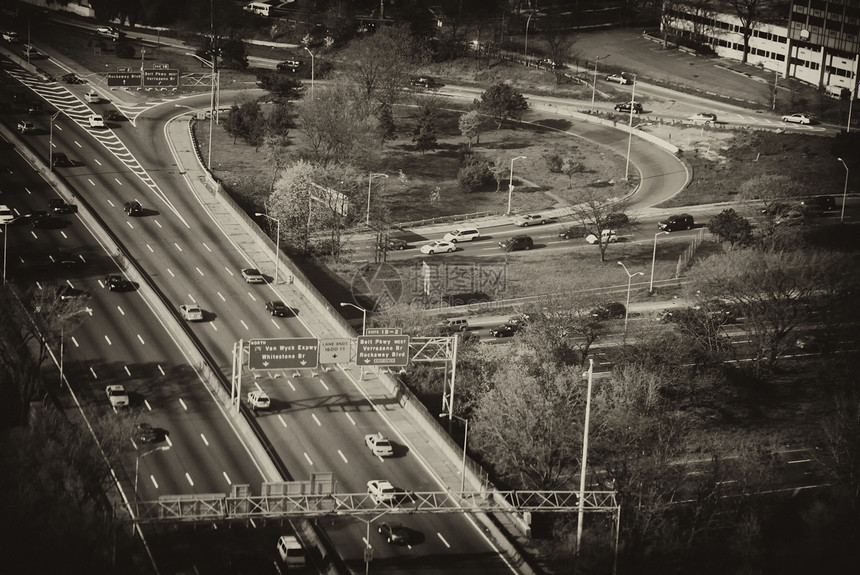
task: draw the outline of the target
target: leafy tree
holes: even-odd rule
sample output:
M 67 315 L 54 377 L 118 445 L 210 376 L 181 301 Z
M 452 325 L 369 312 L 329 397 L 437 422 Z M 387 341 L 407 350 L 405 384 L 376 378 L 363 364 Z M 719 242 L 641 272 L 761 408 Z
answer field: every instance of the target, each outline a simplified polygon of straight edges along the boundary
M 581 440 L 581 419 L 571 414 L 584 414 L 584 396 L 580 368 L 558 370 L 541 378 L 528 374 L 521 365 L 507 365 L 496 371 L 493 387 L 481 395 L 473 411 L 471 432 L 472 444 L 487 460 L 492 462 L 496 472 L 512 486 L 528 489 L 555 489 L 566 485 L 576 471 Z
M 419 106 L 418 112 L 416 116 L 416 124 L 413 131 L 413 141 L 416 145 L 416 149 L 423 153 L 429 150 L 434 150 L 437 145 L 435 122 L 437 114 L 435 107 L 426 103 Z
M 469 154 L 464 159 L 463 164 L 459 170 L 458 175 L 458 183 L 463 190 L 468 193 L 476 192 L 492 184 L 494 179 L 490 164 L 487 160 L 477 155 Z
M 476 102 L 480 110 L 496 120 L 498 130 L 501 126 L 503 121 L 511 119 L 519 119 L 524 111 L 528 109 L 528 104 L 524 96 L 511 85 L 500 82 L 489 87 Z
M 294 100 L 300 98 L 303 85 L 301 81 L 291 76 L 275 71 L 267 70 L 258 72 L 257 77 L 261 88 L 268 91 L 281 100 Z
M 257 149 L 263 144 L 264 138 L 267 130 L 266 121 L 258 102 L 254 101 L 231 106 L 224 124 L 226 131 L 233 136 L 235 144 L 237 138 L 241 138 L 249 144 Z
M 729 242 L 730 250 L 737 246 L 743 247 L 750 244 L 752 240 L 752 226 L 748 220 L 740 215 L 731 208 L 727 208 L 708 222 L 707 227 L 709 231 L 719 237 L 722 242 Z
M 476 139 L 478 144 L 480 141 L 480 132 L 483 121 L 480 114 L 477 110 L 473 110 L 461 115 L 459 119 L 459 129 L 462 135 L 469 139 L 469 148 L 472 148 L 472 140 Z
M 396 139 L 396 127 L 393 116 L 392 109 L 390 105 L 385 104 L 380 106 L 377 113 L 377 117 L 379 124 L 379 128 L 380 138 L 383 144 L 388 140 L 392 140 Z
M 239 70 L 243 70 L 249 67 L 245 44 L 242 40 L 234 38 L 228 38 L 222 40 L 220 48 L 221 66 L 227 68 L 233 68 Z

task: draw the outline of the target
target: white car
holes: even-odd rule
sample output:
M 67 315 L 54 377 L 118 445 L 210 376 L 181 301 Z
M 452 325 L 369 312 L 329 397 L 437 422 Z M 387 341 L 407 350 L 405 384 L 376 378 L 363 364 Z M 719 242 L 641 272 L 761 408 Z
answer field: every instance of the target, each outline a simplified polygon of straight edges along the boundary
M 538 214 L 528 214 L 522 216 L 516 220 L 515 225 L 522 227 L 527 227 L 531 225 L 541 225 L 546 224 L 549 218 Z
M 101 96 L 97 92 L 91 91 L 84 94 L 85 101 L 88 103 L 99 103 L 101 100 Z
M 4 224 L 8 223 L 14 219 L 15 215 L 10 208 L 6 205 L 0 205 L 0 224 Z
M 241 270 L 242 276 L 246 283 L 265 283 L 265 278 L 259 270 L 255 268 L 247 268 Z
M 615 230 L 602 230 L 601 235 L 603 244 L 614 243 L 618 240 Z M 590 233 L 585 239 L 587 243 L 594 245 L 598 243 L 598 239 L 596 235 Z
M 456 245 L 453 243 L 441 240 L 437 240 L 421 247 L 420 250 L 422 253 L 431 255 L 444 252 L 450 253 L 456 251 Z
M 390 482 L 386 480 L 372 480 L 367 482 L 367 492 L 376 504 L 385 503 L 390 503 L 394 502 L 396 494 L 396 490 Z
M 95 114 L 88 117 L 89 126 L 92 128 L 105 128 L 104 118 L 100 115 Z
M 382 433 L 378 432 L 379 433 L 365 435 L 365 443 L 375 456 L 382 457 L 392 456 L 394 451 L 391 442 Z
M 252 410 L 263 409 L 269 409 L 271 403 L 269 397 L 265 391 L 259 390 L 248 392 L 247 399 L 248 403 Z
M 632 80 L 626 77 L 621 74 L 612 74 L 605 77 L 605 81 L 618 83 L 622 85 L 628 85 L 632 83 Z
M 194 304 L 184 304 L 179 306 L 180 312 L 180 316 L 187 321 L 202 321 L 204 317 L 201 309 L 198 305 Z
M 471 227 L 465 228 L 458 228 L 448 233 L 443 237 L 443 241 L 454 243 L 468 241 L 472 241 L 481 237 L 480 231 L 476 228 Z
M 689 117 L 688 120 L 694 123 L 709 124 L 716 123 L 717 119 L 716 115 L 711 113 L 699 113 Z
M 110 402 L 111 406 L 115 409 L 129 406 L 129 398 L 125 390 L 123 385 L 119 384 L 110 385 L 105 388 L 106 394 Z
M 802 124 L 807 125 L 811 123 L 812 119 L 808 114 L 802 113 L 793 113 L 795 114 L 786 115 L 782 116 L 782 121 L 784 122 Z

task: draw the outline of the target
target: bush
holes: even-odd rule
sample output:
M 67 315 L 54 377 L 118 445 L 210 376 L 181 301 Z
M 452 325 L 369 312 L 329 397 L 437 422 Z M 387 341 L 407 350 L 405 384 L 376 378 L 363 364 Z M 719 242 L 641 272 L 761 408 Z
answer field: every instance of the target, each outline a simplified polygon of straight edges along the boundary
M 131 59 L 135 57 L 135 50 L 133 45 L 125 43 L 117 45 L 116 52 L 117 57 L 124 59 Z
M 487 160 L 475 155 L 469 155 L 464 160 L 464 162 L 458 173 L 458 182 L 461 188 L 467 193 L 476 192 L 493 184 L 495 180 L 492 171 L 490 164 Z

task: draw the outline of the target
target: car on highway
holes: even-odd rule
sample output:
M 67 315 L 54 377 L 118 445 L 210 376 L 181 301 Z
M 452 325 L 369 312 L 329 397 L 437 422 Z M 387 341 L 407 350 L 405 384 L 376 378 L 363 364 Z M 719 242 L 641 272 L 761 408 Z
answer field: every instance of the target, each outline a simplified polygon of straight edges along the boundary
M 105 111 L 103 115 L 105 121 L 122 121 L 127 118 L 119 111 L 114 109 L 110 109 Z
M 599 243 L 603 244 L 614 243 L 618 241 L 618 237 L 615 231 L 610 229 L 605 229 L 601 231 L 601 237 Z M 585 237 L 586 242 L 593 245 L 598 243 L 598 238 L 595 234 L 590 234 Z
M 614 108 L 616 112 L 626 113 L 630 113 L 632 108 L 633 114 L 639 114 L 643 113 L 643 108 L 641 103 L 637 102 L 629 103 L 631 102 L 622 102 L 615 105 Z
M 467 318 L 446 318 L 437 324 L 438 331 L 444 333 L 463 332 L 469 329 L 469 324 Z
M 375 456 L 382 457 L 392 456 L 394 452 L 393 446 L 387 437 L 386 437 L 380 432 L 372 434 L 368 434 L 364 437 L 366 446 L 368 447 Z
M 421 77 L 413 78 L 410 82 L 413 87 L 418 87 L 426 89 L 430 89 L 436 87 L 436 83 L 434 79 L 429 77 L 423 76 L 425 77 Z
M 105 126 L 104 119 L 101 115 L 96 114 L 88 116 L 88 120 L 89 126 L 92 128 L 104 128 Z
M 202 321 L 204 318 L 202 309 L 198 305 L 194 304 L 183 304 L 179 306 L 180 314 L 183 319 L 187 321 Z
M 267 301 L 265 305 L 266 310 L 273 316 L 286 317 L 292 314 L 291 308 L 285 304 L 282 300 L 275 300 L 271 301 Z
M 124 37 L 125 35 L 123 31 L 113 26 L 101 26 L 96 29 L 96 34 L 100 37 L 111 39 L 113 41 L 117 41 Z
M 0 224 L 7 224 L 13 221 L 16 217 L 12 210 L 6 205 L 0 205 Z
M 542 225 L 547 223 L 551 218 L 538 214 L 528 214 L 518 217 L 514 224 L 520 227 L 527 227 L 533 225 Z
M 277 71 L 287 71 L 295 73 L 302 66 L 302 62 L 298 60 L 286 60 L 281 62 L 276 65 Z
M 106 386 L 105 391 L 110 403 L 111 407 L 115 409 L 126 407 L 130 404 L 128 395 L 123 385 L 119 384 L 115 384 Z
M 17 123 L 17 131 L 22 134 L 36 133 L 37 129 L 33 121 L 27 120 L 22 120 Z
M 64 200 L 59 198 L 49 199 L 48 206 L 48 211 L 52 213 L 60 215 L 77 213 L 78 209 L 78 206 L 74 204 L 69 204 Z
M 137 200 L 133 200 L 124 203 L 124 209 L 125 213 L 129 216 L 139 216 L 143 214 L 143 209 L 141 205 Z
M 661 230 L 670 232 L 680 230 L 690 230 L 694 224 L 694 217 L 688 214 L 676 214 L 658 222 L 658 229 Z
M 53 167 L 72 167 L 75 165 L 68 156 L 64 153 L 58 152 L 54 152 L 51 157 L 51 162 Z
M 506 323 L 498 326 L 489 330 L 489 334 L 494 337 L 498 338 L 507 337 L 512 337 L 516 334 L 519 329 L 519 325 L 515 324 Z
M 102 100 L 100 94 L 94 91 L 88 91 L 84 96 L 86 103 L 98 103 Z
M 688 121 L 699 124 L 711 124 L 717 122 L 717 116 L 712 113 L 698 113 L 689 117 Z
M 306 552 L 302 545 L 294 535 L 284 535 L 279 538 L 276 546 L 279 558 L 284 565 L 288 568 L 294 567 L 301 568 L 306 565 Z
M 826 211 L 831 211 L 836 210 L 836 199 L 832 196 L 816 196 L 801 200 L 800 204 L 804 210 L 814 214 Z
M 461 227 L 445 234 L 443 241 L 454 243 L 477 240 L 481 236 L 480 231 L 474 227 Z
M 241 270 L 242 277 L 246 283 L 254 283 L 252 284 L 265 283 L 266 280 L 262 273 L 256 268 L 246 268 Z
M 32 228 L 56 228 L 64 225 L 64 221 L 59 219 L 53 218 L 51 214 L 44 210 L 34 210 L 27 216 L 31 224 Z
M 17 32 L 13 31 L 2 31 L 2 39 L 10 43 L 19 43 L 19 37 Z
M 611 74 L 606 76 L 605 77 L 605 81 L 610 82 L 617 83 L 621 85 L 627 85 L 632 84 L 632 79 L 628 78 L 622 74 Z
M 71 73 L 64 74 L 61 78 L 64 83 L 74 85 L 85 83 L 85 80 L 79 77 L 75 73 L 69 72 Z
M 604 218 L 603 223 L 606 227 L 611 228 L 617 228 L 622 227 L 628 225 L 630 221 L 629 217 L 625 214 L 621 212 L 617 212 L 615 213 L 610 213 Z
M 508 319 L 506 323 L 514 326 L 522 327 L 528 324 L 531 318 L 529 314 L 521 312 L 512 316 Z
M 533 239 L 529 236 L 525 235 L 518 235 L 499 242 L 499 246 L 506 252 L 525 250 L 531 250 L 534 245 Z
M 255 390 L 247 393 L 247 401 L 251 409 L 255 411 L 269 409 L 271 405 L 271 400 L 265 391 L 261 390 Z
M 625 305 L 619 302 L 609 302 L 591 310 L 591 316 L 599 320 L 616 319 L 623 319 L 627 311 Z
M 409 544 L 409 534 L 408 530 L 398 523 L 391 523 L 381 522 L 378 527 L 378 533 L 385 538 L 387 543 L 392 544 Z
M 400 238 L 392 237 L 388 237 L 385 241 L 385 250 L 403 250 L 409 247 L 407 241 Z
M 437 240 L 421 247 L 420 250 L 422 253 L 432 255 L 436 253 L 449 253 L 453 252 L 457 249 L 456 244 L 442 240 Z
M 367 482 L 367 492 L 373 502 L 377 504 L 385 503 L 390 504 L 394 502 L 396 497 L 397 491 L 389 481 L 385 480 L 371 480 Z
M 103 284 L 109 291 L 126 291 L 132 288 L 133 284 L 123 276 L 118 274 L 109 274 L 105 276 Z
M 63 301 L 71 299 L 76 299 L 85 297 L 88 295 L 85 291 L 78 289 L 74 288 L 69 285 L 63 285 L 58 287 L 56 293 L 58 298 Z
M 782 121 L 788 123 L 795 123 L 800 124 L 807 125 L 812 123 L 812 118 L 810 115 L 803 113 L 792 113 L 794 114 L 786 115 L 782 116 Z
M 159 441 L 159 435 L 158 430 L 148 423 L 143 422 L 136 425 L 135 436 L 138 441 L 142 443 L 153 443 Z
M 584 226 L 578 225 L 562 227 L 559 231 L 557 235 L 559 238 L 566 239 L 581 238 L 587 236 L 587 230 Z

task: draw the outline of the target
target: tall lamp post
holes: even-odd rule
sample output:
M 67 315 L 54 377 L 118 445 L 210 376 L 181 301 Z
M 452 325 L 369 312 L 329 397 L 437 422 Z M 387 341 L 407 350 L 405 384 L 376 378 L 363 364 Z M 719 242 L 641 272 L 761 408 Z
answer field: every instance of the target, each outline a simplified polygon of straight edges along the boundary
M 364 308 L 355 304 L 347 302 L 340 302 L 340 307 L 351 307 L 362 312 L 362 335 L 365 335 L 366 331 L 366 318 L 367 310 Z
M 844 160 L 840 157 L 837 161 L 841 162 L 846 171 L 844 185 L 841 213 L 840 216 L 840 223 L 843 223 L 844 219 L 845 205 L 846 204 L 847 192 L 849 174 L 849 170 Z
M 381 177 L 388 178 L 388 175 L 381 173 L 369 173 L 368 184 L 367 204 L 366 213 L 366 226 L 370 227 L 370 219 L 371 197 L 371 185 L 374 178 Z
M 528 33 L 531 19 L 535 12 L 531 12 L 528 17 L 527 20 L 525 32 L 524 51 L 524 60 L 526 61 L 526 65 L 528 65 L 527 60 Z
M 54 171 L 53 156 L 53 125 L 55 120 L 59 115 L 62 112 L 58 110 L 56 113 L 51 116 L 49 127 L 49 167 L 50 171 Z
M 634 73 L 633 78 L 633 83 L 631 97 L 629 119 L 629 134 L 625 172 L 625 182 L 628 178 L 630 157 L 632 142 L 632 125 L 635 100 L 635 94 L 636 76 Z
M 308 52 L 311 57 L 311 100 L 314 101 L 314 81 L 315 59 L 314 54 L 310 51 L 308 47 L 303 48 Z
M 652 255 L 652 259 L 651 272 L 649 286 L 649 294 L 653 293 L 653 286 L 655 266 L 656 257 L 657 237 L 660 235 L 670 233 L 667 231 L 656 232 L 654 239 L 654 243 Z
M 59 351 L 59 387 L 62 388 L 64 380 L 64 341 L 65 321 L 60 321 L 61 333 Z M 85 307 L 66 316 L 65 320 L 77 314 L 87 313 L 92 317 L 92 308 Z
M 521 159 L 525 159 L 527 156 L 517 156 L 511 160 L 510 170 L 509 187 L 508 202 L 506 215 L 511 215 L 512 197 L 512 193 L 514 188 L 513 183 L 513 165 L 515 160 Z
M 465 424 L 464 432 L 463 451 L 461 473 L 461 490 L 460 488 L 461 495 L 465 490 L 465 482 L 466 460 L 467 443 L 468 439 L 469 421 L 468 419 L 458 416 L 452 413 L 440 413 L 439 417 L 449 417 L 449 423 L 452 417 L 460 421 Z
M 5 221 L 3 223 L 3 260 L 2 281 L 2 285 L 5 286 L 6 284 L 7 253 L 8 223 L 9 222 Z
M 588 438 L 590 422 L 590 407 L 592 391 L 593 369 L 593 359 L 589 358 L 589 369 L 584 375 L 587 379 L 587 387 L 586 406 L 583 436 L 583 449 L 581 461 L 580 482 L 580 487 L 578 501 L 578 513 L 577 532 L 575 544 L 575 554 L 578 555 L 581 547 L 581 539 L 583 527 L 584 507 L 584 496 L 586 484 L 587 457 L 588 451 Z
M 163 445 L 150 450 L 143 453 L 139 453 L 136 457 L 135 464 L 134 493 L 134 502 L 136 506 L 137 500 L 138 488 L 139 466 L 140 459 L 158 451 L 166 451 L 170 449 L 170 445 Z
M 618 264 L 622 266 L 624 270 L 628 277 L 628 282 L 627 291 L 625 312 L 624 323 L 624 334 L 628 333 L 627 332 L 628 323 L 629 307 L 631 286 L 632 282 L 632 278 L 638 275 L 644 275 L 644 272 L 638 272 L 631 274 L 627 269 L 623 262 L 618 261 Z
M 594 70 L 592 90 L 591 107 L 591 112 L 594 112 L 594 107 L 596 90 L 597 68 L 597 64 L 599 60 L 606 58 L 610 56 L 610 54 L 609 54 L 595 58 L 594 63 Z
M 279 245 L 280 241 L 280 219 L 276 218 L 264 213 L 260 212 L 256 212 L 254 216 L 261 217 L 265 217 L 270 220 L 275 221 L 277 225 L 276 230 L 276 239 L 275 262 L 276 266 L 275 271 L 274 284 L 277 285 L 279 273 L 280 251 Z

